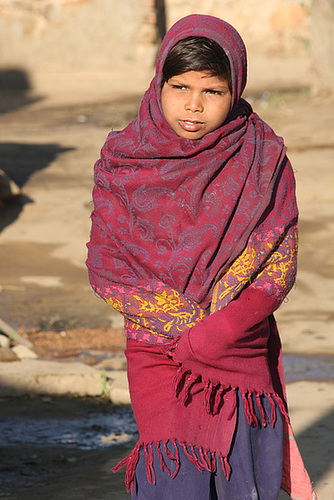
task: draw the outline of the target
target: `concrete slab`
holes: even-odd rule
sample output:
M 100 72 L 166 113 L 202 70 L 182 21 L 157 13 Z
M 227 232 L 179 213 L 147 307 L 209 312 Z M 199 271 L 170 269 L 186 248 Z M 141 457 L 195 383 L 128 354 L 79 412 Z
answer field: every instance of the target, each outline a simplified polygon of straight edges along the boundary
M 112 403 L 118 405 L 131 405 L 129 390 L 127 375 L 127 372 L 122 370 L 107 370 L 106 373 L 108 380 L 109 393 L 109 397 Z
M 0 397 L 7 396 L 30 394 L 65 395 L 67 394 L 83 396 L 101 396 L 103 387 L 103 377 L 101 372 L 91 367 L 78 362 L 65 363 L 41 360 L 35 360 L 28 359 L 20 361 L 7 363 L 0 363 Z
M 30 394 L 42 394 L 62 396 L 66 395 L 85 396 L 107 396 L 114 405 L 130 405 L 130 397 L 126 370 L 121 368 L 119 361 L 115 369 L 106 369 L 102 366 L 92 367 L 79 362 L 62 362 L 27 358 L 20 361 L 0 362 L 0 397 L 9 396 L 20 396 Z
M 36 353 L 35 352 L 24 345 L 19 344 L 17 345 L 16 345 L 11 349 L 19 359 L 23 360 L 24 359 L 38 359 L 38 357 Z

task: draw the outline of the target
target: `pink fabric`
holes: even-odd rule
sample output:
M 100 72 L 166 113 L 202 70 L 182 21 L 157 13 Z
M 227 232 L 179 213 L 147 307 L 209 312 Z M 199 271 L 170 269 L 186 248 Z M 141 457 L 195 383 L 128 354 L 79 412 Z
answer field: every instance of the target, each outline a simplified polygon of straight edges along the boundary
M 317 500 L 317 496 L 313 489 L 298 448 L 291 425 L 288 420 L 283 420 L 284 439 L 283 442 L 283 459 L 282 482 L 281 489 L 287 492 L 293 500 Z

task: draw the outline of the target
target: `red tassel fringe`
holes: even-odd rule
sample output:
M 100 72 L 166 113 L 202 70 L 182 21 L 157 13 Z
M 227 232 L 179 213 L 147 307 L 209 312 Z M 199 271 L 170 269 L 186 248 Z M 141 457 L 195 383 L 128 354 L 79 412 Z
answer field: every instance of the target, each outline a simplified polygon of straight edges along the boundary
M 261 400 L 262 395 L 260 394 L 256 394 L 256 398 L 257 406 L 259 410 L 263 427 L 266 427 L 268 423 L 268 418 L 266 414 L 262 403 L 262 398 Z
M 165 442 L 157 442 L 145 444 L 137 444 L 131 453 L 111 469 L 115 473 L 127 466 L 125 478 L 125 484 L 127 491 L 131 490 L 132 494 L 134 493 L 135 480 L 135 471 L 139 458 L 139 453 L 141 448 L 144 450 L 147 479 L 150 484 L 155 484 L 156 480 L 156 476 L 154 471 L 153 454 L 153 444 L 156 448 L 160 464 L 160 468 L 165 470 L 171 478 L 175 477 L 179 471 L 180 467 L 180 462 L 179 449 L 175 440 L 171 440 L 175 449 L 175 453 L 172 453 Z M 197 454 L 193 446 L 190 446 L 185 443 L 180 443 L 187 457 L 196 467 L 201 472 L 206 469 L 210 472 L 214 472 L 217 466 L 215 454 L 200 448 Z M 227 479 L 229 479 L 231 469 L 228 463 L 227 457 L 218 455 L 222 466 L 222 469 Z M 162 446 L 167 457 L 173 461 L 175 465 L 175 469 L 173 473 L 166 464 L 160 447 Z
M 125 466 L 127 466 L 125 477 L 125 486 L 128 491 L 131 489 L 131 493 L 134 494 L 135 478 L 135 471 L 139 458 L 139 453 L 141 446 L 138 442 L 137 444 L 130 454 L 121 461 L 111 470 L 115 473 L 122 469 Z
M 171 451 L 168 448 L 166 443 L 163 443 L 164 449 L 167 457 L 173 461 L 174 461 L 176 467 L 174 472 L 172 475 L 170 471 L 169 474 L 173 478 L 177 475 L 180 466 L 179 451 L 175 440 L 170 441 L 173 443 L 175 450 L 175 455 L 173 455 Z
M 174 392 L 176 397 L 180 397 L 180 398 L 185 406 L 191 401 L 191 389 L 196 383 L 201 381 L 201 375 L 194 374 L 190 371 L 184 371 L 181 366 L 177 372 L 175 377 L 174 384 Z
M 191 401 L 192 396 L 191 392 L 193 387 L 198 383 L 202 383 L 204 395 L 204 406 L 207 412 L 212 415 L 217 415 L 221 410 L 224 404 L 224 399 L 227 394 L 229 398 L 233 396 L 234 400 L 231 412 L 228 418 L 230 420 L 233 416 L 236 409 L 236 394 L 239 389 L 233 388 L 229 385 L 225 386 L 220 383 L 214 383 L 210 380 L 204 381 L 200 375 L 193 374 L 190 370 L 184 370 L 181 365 L 177 372 L 174 382 L 174 392 L 176 397 L 180 399 L 186 407 Z M 248 425 L 256 427 L 261 423 L 263 427 L 267 426 L 269 422 L 274 427 L 276 420 L 276 403 L 278 404 L 283 416 L 288 419 L 286 407 L 280 397 L 275 394 L 268 394 L 271 407 L 270 419 L 266 414 L 262 401 L 263 393 L 240 390 L 243 402 L 244 409 Z M 254 405 L 256 404 L 260 414 L 260 419 L 256 416 Z
M 217 467 L 216 458 L 219 458 L 224 475 L 229 480 L 231 469 L 227 457 L 212 453 L 199 447 L 196 454 L 194 446 L 183 443 L 177 444 L 176 440 L 167 441 L 173 444 L 174 449 L 173 453 L 167 446 L 167 442 L 156 442 L 145 444 L 137 444 L 129 456 L 120 461 L 112 470 L 116 473 L 126 465 L 125 487 L 133 493 L 135 482 L 135 472 L 139 457 L 140 448 L 143 448 L 145 456 L 147 478 L 149 483 L 155 484 L 156 480 L 153 459 L 153 444 L 156 448 L 161 470 L 165 470 L 173 479 L 180 470 L 180 459 L 178 446 L 182 447 L 187 457 L 201 473 L 204 469 L 214 473 Z M 286 407 L 281 398 L 275 394 L 268 394 L 271 408 L 270 420 L 266 414 L 262 400 L 264 393 L 253 393 L 246 391 L 240 391 L 242 398 L 244 410 L 248 425 L 256 427 L 260 425 L 265 426 L 269 424 L 274 427 L 276 420 L 276 406 L 277 404 L 284 418 L 289 419 Z M 205 385 L 205 407 L 213 415 L 219 412 L 223 404 L 224 397 L 227 392 L 229 398 L 233 398 L 232 409 L 227 418 L 231 419 L 237 408 L 237 390 L 230 387 L 224 388 L 219 384 L 215 385 L 208 381 Z M 179 372 L 176 382 L 176 396 L 186 387 L 186 394 L 182 398 L 185 403 L 191 396 L 189 391 L 199 378 L 191 376 L 187 379 L 190 372 Z M 164 460 L 163 451 L 165 456 L 174 462 L 175 469 L 173 473 Z M 259 409 L 260 418 L 256 416 L 254 405 Z

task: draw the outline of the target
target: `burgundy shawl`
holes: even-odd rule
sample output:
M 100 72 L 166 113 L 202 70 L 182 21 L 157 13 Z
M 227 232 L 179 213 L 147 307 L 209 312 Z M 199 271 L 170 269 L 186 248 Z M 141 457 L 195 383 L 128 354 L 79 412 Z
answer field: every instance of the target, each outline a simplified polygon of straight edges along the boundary
M 128 486 L 132 482 L 139 448 L 176 439 L 181 443 L 199 447 L 206 458 L 200 466 L 214 470 L 216 464 L 208 463 L 208 450 L 216 453 L 228 477 L 228 455 L 236 421 L 235 394 L 240 389 L 249 424 L 256 425 L 250 394 L 255 394 L 261 410 L 261 394 L 266 393 L 272 400 L 272 416 L 263 415 L 262 424 L 275 423 L 275 401 L 279 406 L 288 427 L 278 334 L 272 315 L 293 286 L 296 270 L 297 224 L 294 177 L 283 142 L 252 110 L 249 104 L 241 98 L 247 75 L 246 51 L 242 40 L 234 28 L 225 22 L 211 16 L 191 15 L 175 23 L 164 39 L 157 59 L 156 74 L 142 100 L 138 117 L 122 131 L 112 131 L 108 136 L 95 167 L 94 207 L 87 263 L 91 285 L 96 293 L 124 315 L 131 399 L 140 433 L 140 440 L 132 455 L 125 460 L 128 464 Z M 162 69 L 168 50 L 180 40 L 195 35 L 212 38 L 224 49 L 230 61 L 232 77 L 232 102 L 230 114 L 222 126 L 197 141 L 178 137 L 164 119 L 160 102 Z M 290 444 L 286 448 L 286 461 L 282 486 L 305 499 L 313 498 L 309 482 L 296 448 Z M 291 475 L 291 448 L 295 450 L 298 471 Z M 150 480 L 154 480 L 152 466 L 148 452 L 147 465 Z

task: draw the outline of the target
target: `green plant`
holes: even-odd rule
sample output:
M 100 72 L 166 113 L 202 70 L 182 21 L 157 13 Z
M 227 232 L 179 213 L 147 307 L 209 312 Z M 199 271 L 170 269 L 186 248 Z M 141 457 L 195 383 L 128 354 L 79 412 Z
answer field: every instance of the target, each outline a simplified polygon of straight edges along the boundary
M 102 385 L 102 394 L 103 396 L 107 396 L 109 393 L 109 389 L 108 378 L 105 369 L 103 369 L 102 372 L 102 378 L 103 376 Z

